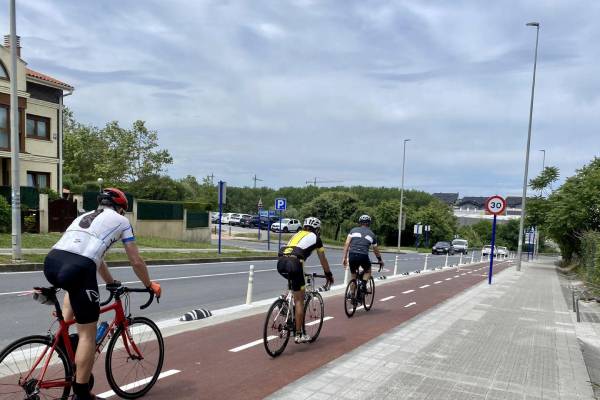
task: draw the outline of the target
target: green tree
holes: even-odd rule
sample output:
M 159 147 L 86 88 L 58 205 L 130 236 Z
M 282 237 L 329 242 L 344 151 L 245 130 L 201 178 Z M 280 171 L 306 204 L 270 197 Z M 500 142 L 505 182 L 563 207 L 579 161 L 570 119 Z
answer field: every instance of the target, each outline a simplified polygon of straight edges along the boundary
M 413 213 L 411 220 L 417 223 L 431 226 L 431 242 L 444 241 L 451 241 L 457 229 L 457 220 L 450 208 L 440 201 L 436 200 L 423 207 L 422 207 Z M 410 224 L 412 229 L 414 224 Z
M 398 229 L 398 219 L 400 203 L 399 200 L 386 200 L 378 204 L 374 209 L 373 213 L 374 221 L 373 228 L 378 236 L 379 240 L 388 245 L 397 245 Z
M 335 191 L 322 194 L 304 206 L 303 213 L 306 216 L 314 216 L 320 219 L 327 224 L 331 224 L 334 228 L 333 232 L 324 227 L 323 232 L 328 237 L 327 233 L 333 233 L 331 236 L 338 241 L 342 223 L 353 215 L 357 209 L 358 205 L 358 200 L 355 195 L 344 192 Z
M 185 186 L 181 183 L 167 176 L 154 175 L 150 175 L 124 185 L 123 188 L 137 198 L 150 200 L 185 201 L 186 190 Z
M 0 232 L 6 233 L 10 231 L 12 225 L 11 216 L 11 206 L 7 200 L 2 196 L 0 196 Z

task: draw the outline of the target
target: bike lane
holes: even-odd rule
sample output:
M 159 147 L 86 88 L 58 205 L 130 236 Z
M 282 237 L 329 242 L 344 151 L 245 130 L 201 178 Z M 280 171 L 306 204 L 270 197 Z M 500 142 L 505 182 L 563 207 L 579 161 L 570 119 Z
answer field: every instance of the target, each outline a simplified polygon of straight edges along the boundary
M 376 284 L 375 302 L 370 312 L 359 309 L 352 318 L 346 318 L 342 294 L 325 298 L 325 320 L 318 340 L 311 344 L 295 345 L 292 337 L 282 356 L 272 359 L 266 354 L 262 341 L 263 325 L 267 312 L 175 335 L 165 338 L 165 362 L 163 368 L 165 375 L 145 397 L 152 399 L 256 399 L 263 398 L 284 386 L 408 320 L 486 279 L 487 268 L 486 264 L 474 264 L 469 266 L 447 269 L 433 273 L 422 274 L 381 285 Z M 102 365 L 97 363 L 94 372 L 98 382 L 94 391 L 99 393 L 110 390 L 105 380 Z M 499 262 L 494 272 L 498 273 L 508 266 L 509 262 Z

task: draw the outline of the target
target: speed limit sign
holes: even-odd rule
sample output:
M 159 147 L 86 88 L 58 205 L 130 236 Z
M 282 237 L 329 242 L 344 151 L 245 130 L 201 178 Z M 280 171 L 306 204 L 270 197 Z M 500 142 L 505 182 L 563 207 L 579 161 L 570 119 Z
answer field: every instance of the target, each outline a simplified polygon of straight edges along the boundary
M 506 207 L 506 201 L 502 196 L 496 195 L 488 198 L 485 203 L 485 208 L 488 213 L 494 215 L 500 215 L 505 211 Z

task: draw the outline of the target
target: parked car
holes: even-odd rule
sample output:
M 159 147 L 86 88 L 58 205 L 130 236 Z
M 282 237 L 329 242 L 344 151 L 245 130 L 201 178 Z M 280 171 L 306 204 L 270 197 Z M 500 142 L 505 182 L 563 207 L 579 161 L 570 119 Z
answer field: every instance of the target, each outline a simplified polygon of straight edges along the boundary
M 229 221 L 232 214 L 233 216 L 233 213 L 223 213 L 221 221 L 222 224 L 229 224 Z
M 485 245 L 487 246 L 483 246 L 482 251 L 482 256 L 489 256 L 491 253 L 491 246 L 489 245 Z M 495 246 L 494 251 L 494 256 L 497 256 L 498 254 L 498 248 L 499 247 Z
M 271 226 L 271 230 L 275 232 L 279 232 L 280 230 L 285 233 L 290 232 L 297 232 L 302 230 L 302 225 L 299 220 L 295 219 L 284 218 L 279 222 L 273 223 Z
M 229 218 L 229 222 L 228 220 L 229 225 L 239 225 L 240 220 L 242 216 L 242 214 L 238 213 L 233 213 Z
M 213 224 L 218 223 L 219 217 L 219 213 L 217 212 L 211 212 L 211 221 Z
M 502 246 L 498 246 L 497 248 L 497 252 L 498 256 L 508 257 L 509 251 L 507 247 Z
M 250 215 L 246 214 L 243 214 L 240 219 L 239 225 L 242 227 L 252 228 L 252 221 L 255 216 Z
M 463 239 L 454 239 L 452 242 L 452 246 L 455 252 L 465 254 L 469 253 L 468 252 L 468 241 Z
M 453 247 L 452 246 L 449 242 L 438 242 L 433 246 L 432 250 L 432 254 L 447 254 L 454 255 L 455 252 Z

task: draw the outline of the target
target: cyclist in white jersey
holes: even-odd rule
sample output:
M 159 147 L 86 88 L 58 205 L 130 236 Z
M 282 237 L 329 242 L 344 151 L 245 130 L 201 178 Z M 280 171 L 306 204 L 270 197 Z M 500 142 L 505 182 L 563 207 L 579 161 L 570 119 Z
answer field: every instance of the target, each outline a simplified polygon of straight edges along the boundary
M 146 287 L 152 290 L 158 298 L 161 294 L 160 283 L 150 281 L 147 266 L 139 254 L 132 227 L 124 215 L 128 207 L 128 202 L 124 193 L 118 189 L 107 188 L 98 197 L 99 205 L 96 211 L 86 213 L 76 218 L 46 257 L 44 263 L 44 274 L 51 284 L 66 290 L 63 307 L 64 320 L 76 319 L 79 339 L 75 357 L 76 369 L 76 378 L 73 385 L 74 399 L 84 400 L 98 398 L 90 393 L 89 380 L 94 360 L 96 329 L 99 316 L 99 297 L 96 273 L 107 283 L 115 282 L 103 258 L 108 249 L 119 240 L 123 242 L 128 258 L 137 276 Z

